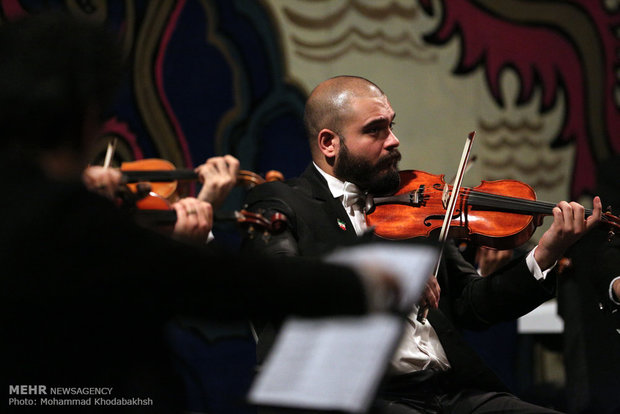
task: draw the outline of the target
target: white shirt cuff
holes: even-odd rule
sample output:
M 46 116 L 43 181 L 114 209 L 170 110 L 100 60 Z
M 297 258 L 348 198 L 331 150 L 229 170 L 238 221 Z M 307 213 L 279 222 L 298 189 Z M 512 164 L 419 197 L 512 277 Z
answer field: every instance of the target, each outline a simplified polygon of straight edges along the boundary
M 548 269 L 544 271 L 541 270 L 540 267 L 536 261 L 534 256 L 534 252 L 536 251 L 537 246 L 529 252 L 526 258 L 526 263 L 530 273 L 534 276 L 536 280 L 545 280 L 548 273 L 557 265 L 557 261 Z
M 620 302 L 614 298 L 613 289 L 612 289 L 614 282 L 620 279 L 620 275 L 612 280 L 609 286 L 609 297 L 612 302 L 616 304 L 620 305 Z

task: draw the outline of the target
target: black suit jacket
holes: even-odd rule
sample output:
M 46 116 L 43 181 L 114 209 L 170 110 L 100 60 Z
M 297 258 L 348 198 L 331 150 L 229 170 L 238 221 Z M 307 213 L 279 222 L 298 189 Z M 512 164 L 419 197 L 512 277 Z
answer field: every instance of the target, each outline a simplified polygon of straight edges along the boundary
M 609 295 L 609 291 L 611 283 L 615 278 L 620 277 L 620 235 L 617 234 L 608 241 L 595 244 L 598 248 L 593 254 L 595 266 L 591 282 L 594 283 L 595 287 L 600 294 L 602 302 L 606 311 L 611 314 L 615 322 L 616 333 L 620 333 L 620 305 L 612 301 Z M 602 229 L 605 234 L 608 230 Z M 606 233 L 605 238 L 609 237 Z
M 608 234 L 602 225 L 581 238 L 566 254 L 572 260 L 572 264 L 560 279 L 558 293 L 558 311 L 564 322 L 564 329 L 562 334 L 567 396 L 567 412 L 575 412 L 620 413 L 620 375 L 620 307 L 609 298 L 609 287 L 613 278 L 620 276 L 620 237 L 616 236 L 611 242 L 607 242 Z
M 553 296 L 555 289 L 555 276 L 552 272 L 544 282 L 536 281 L 527 268 L 524 258 L 512 262 L 500 271 L 485 278 L 479 276 L 473 266 L 466 261 L 453 244 L 449 243 L 445 249 L 438 277 L 441 288 L 440 309 L 429 313 L 428 319 L 437 332 L 459 383 L 477 386 L 482 389 L 505 390 L 504 385 L 466 344 L 459 333 L 460 328 L 480 329 L 501 321 L 512 320 L 530 311 Z M 269 215 L 273 212 L 281 212 L 287 216 L 289 224 L 288 230 L 273 237 L 269 243 L 258 243 L 254 240 L 246 239 L 242 246 L 244 250 L 268 254 L 295 255 L 317 257 L 339 246 L 358 241 L 355 231 L 340 201 L 332 197 L 326 182 L 312 163 L 300 177 L 284 182 L 272 182 L 257 187 L 247 195 L 246 208 Z

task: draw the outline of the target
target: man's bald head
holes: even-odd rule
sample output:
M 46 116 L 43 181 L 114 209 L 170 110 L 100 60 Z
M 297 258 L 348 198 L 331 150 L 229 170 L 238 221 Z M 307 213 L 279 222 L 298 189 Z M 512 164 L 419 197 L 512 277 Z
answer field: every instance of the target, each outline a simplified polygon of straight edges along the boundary
M 310 143 L 311 151 L 314 153 L 317 148 L 316 138 L 320 130 L 327 128 L 335 132 L 340 131 L 342 122 L 346 120 L 350 110 L 350 102 L 353 97 L 372 97 L 383 96 L 384 92 L 376 85 L 365 78 L 353 76 L 338 76 L 329 79 L 319 84 L 311 93 L 306 103 L 304 117 L 304 121 L 307 134 Z

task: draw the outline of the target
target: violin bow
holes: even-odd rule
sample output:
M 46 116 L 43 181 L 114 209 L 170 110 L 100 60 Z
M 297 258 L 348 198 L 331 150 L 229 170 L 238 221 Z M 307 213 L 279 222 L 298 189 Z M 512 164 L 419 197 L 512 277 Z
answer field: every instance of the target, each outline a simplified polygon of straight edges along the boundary
M 475 163 L 477 159 L 477 157 L 475 154 L 471 156 L 466 164 L 465 169 L 463 175 L 464 175 L 472 168 Z M 453 185 L 456 179 L 456 175 L 454 176 L 448 181 Z
M 108 168 L 111 163 L 112 158 L 115 152 L 117 144 L 117 138 L 112 139 L 114 140 L 109 141 L 107 146 L 106 155 L 103 164 L 103 168 Z
M 450 226 L 450 223 L 456 207 L 456 203 L 462 183 L 463 178 L 468 166 L 468 162 L 475 134 L 475 130 L 468 134 L 461 158 L 459 166 L 456 173 L 452 190 L 446 210 L 439 237 L 440 248 L 437 260 L 433 272 L 432 276 L 437 277 L 438 272 L 443 252 Z M 418 310 L 417 319 L 422 324 L 426 323 L 426 318 L 428 314 L 428 307 L 424 307 Z M 448 184 L 445 185 L 444 194 L 446 190 L 447 192 Z

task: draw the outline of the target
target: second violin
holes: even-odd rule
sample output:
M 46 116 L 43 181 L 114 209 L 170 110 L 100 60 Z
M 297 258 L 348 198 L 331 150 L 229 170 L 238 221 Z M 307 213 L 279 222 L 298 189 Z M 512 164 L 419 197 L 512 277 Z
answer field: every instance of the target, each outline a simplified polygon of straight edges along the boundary
M 123 178 L 130 188 L 135 191 L 137 187 L 137 183 L 149 183 L 151 186 L 151 191 L 165 198 L 169 198 L 176 192 L 179 181 L 195 181 L 200 179 L 199 175 L 192 169 L 178 169 L 170 162 L 166 160 L 155 158 L 150 158 L 122 163 L 120 169 L 123 174 Z M 278 181 L 283 180 L 283 176 L 280 172 L 273 170 L 267 172 L 264 178 L 254 172 L 246 170 L 240 170 L 237 176 L 237 185 L 248 189 L 267 181 Z
M 120 168 L 129 193 L 124 196 L 124 208 L 131 211 L 132 216 L 140 223 L 149 227 L 167 226 L 176 223 L 176 213 L 170 203 L 178 200 L 177 187 L 180 181 L 192 181 L 200 179 L 199 173 L 191 169 L 176 169 L 172 163 L 166 160 L 153 158 L 122 163 Z M 278 233 L 284 226 L 287 220 L 283 215 L 278 214 L 268 218 L 256 213 L 241 210 L 229 212 L 216 212 L 213 219 L 218 222 L 227 221 L 235 222 L 250 233 L 261 231 L 265 233 Z M 250 188 L 268 181 L 283 180 L 283 175 L 277 171 L 269 171 L 264 179 L 259 175 L 253 172 L 245 170 L 239 170 L 236 185 L 246 188 Z

